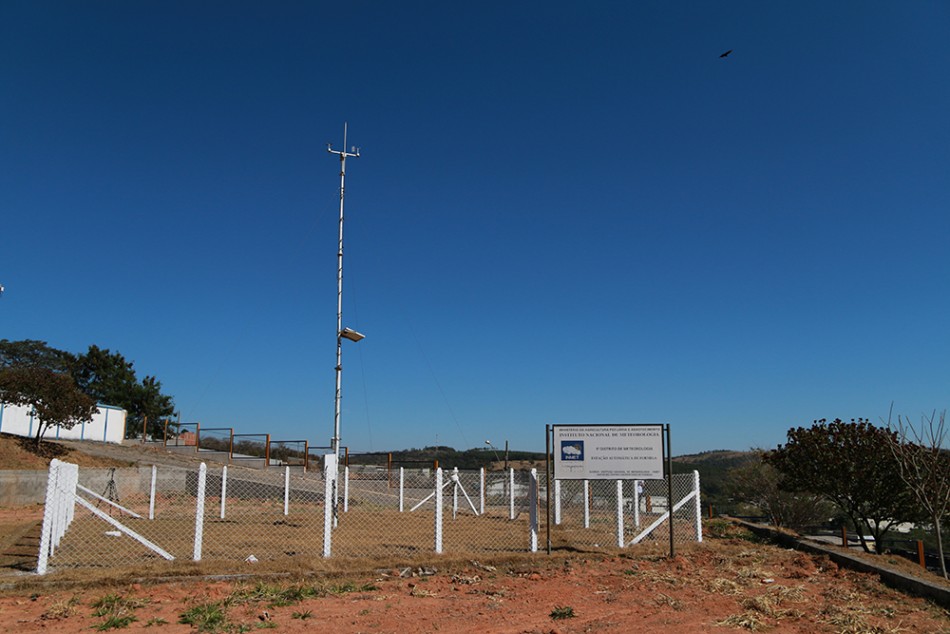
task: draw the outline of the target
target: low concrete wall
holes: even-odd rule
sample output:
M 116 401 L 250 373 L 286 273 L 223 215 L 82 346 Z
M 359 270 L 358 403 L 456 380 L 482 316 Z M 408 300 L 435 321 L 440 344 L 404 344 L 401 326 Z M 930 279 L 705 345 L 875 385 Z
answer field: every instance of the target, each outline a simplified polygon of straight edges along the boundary
M 164 446 L 164 450 L 170 453 L 184 454 L 197 455 L 197 448 L 193 445 L 173 445 L 169 444 Z
M 110 468 L 81 468 L 80 484 L 101 495 L 105 493 L 111 478 L 115 484 L 115 490 L 120 500 L 126 497 L 147 497 L 150 493 L 152 466 L 117 468 L 114 473 Z M 11 507 L 44 503 L 48 476 L 48 470 L 0 470 L 0 507 Z M 156 489 L 160 492 L 166 491 L 180 492 L 185 490 L 186 476 L 194 470 L 165 466 L 160 466 L 157 470 Z
M 814 541 L 806 540 L 775 529 L 774 527 L 733 519 L 737 523 L 758 535 L 788 548 L 792 548 L 813 554 L 825 555 L 840 566 L 860 572 L 876 574 L 887 585 L 903 592 L 928 599 L 946 609 L 950 609 L 950 588 L 928 580 L 907 575 L 884 564 L 873 564 L 864 559 Z
M 45 500 L 45 494 L 48 475 L 48 471 L 26 470 L 2 470 L 0 474 L 0 507 L 14 507 L 35 504 L 42 504 Z
M 227 465 L 230 461 L 230 456 L 229 452 L 216 451 L 212 450 L 198 450 L 196 455 L 199 460 L 207 462 L 213 462 Z
M 101 495 L 107 494 L 110 479 L 114 481 L 116 494 L 119 500 L 147 498 L 150 492 L 152 472 L 151 464 L 136 467 L 106 468 L 92 468 L 84 467 L 80 469 L 80 484 Z M 48 476 L 48 470 L 0 470 L 0 507 L 13 507 L 44 503 Z M 159 465 L 156 472 L 156 490 L 160 493 L 185 493 L 193 496 L 197 489 L 197 465 L 193 468 L 185 468 Z M 266 497 L 279 499 L 283 496 L 282 480 L 275 479 L 269 484 L 253 478 L 247 479 L 237 472 L 232 472 L 228 480 L 228 496 L 238 498 L 249 498 Z M 291 491 L 291 499 L 312 502 L 322 502 L 322 484 L 315 488 L 296 482 Z M 221 476 L 209 466 L 206 488 L 208 495 L 216 495 L 220 490 Z M 283 473 L 283 468 L 275 468 L 270 471 L 276 476 Z

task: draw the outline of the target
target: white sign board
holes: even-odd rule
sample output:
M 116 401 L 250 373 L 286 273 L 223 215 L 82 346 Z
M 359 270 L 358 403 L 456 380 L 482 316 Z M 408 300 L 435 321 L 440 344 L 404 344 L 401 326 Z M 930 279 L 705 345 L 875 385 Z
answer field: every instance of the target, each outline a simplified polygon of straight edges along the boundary
M 663 424 L 640 424 L 636 425 L 553 425 L 554 478 L 562 480 L 574 479 L 609 480 L 640 479 L 663 479 Z

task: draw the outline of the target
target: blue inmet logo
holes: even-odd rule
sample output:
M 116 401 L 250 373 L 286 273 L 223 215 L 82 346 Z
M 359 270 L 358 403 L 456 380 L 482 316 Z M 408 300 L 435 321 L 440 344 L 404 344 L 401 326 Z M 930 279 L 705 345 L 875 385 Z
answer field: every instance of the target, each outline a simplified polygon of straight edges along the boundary
M 561 441 L 561 461 L 584 461 L 584 440 L 572 440 L 570 441 Z

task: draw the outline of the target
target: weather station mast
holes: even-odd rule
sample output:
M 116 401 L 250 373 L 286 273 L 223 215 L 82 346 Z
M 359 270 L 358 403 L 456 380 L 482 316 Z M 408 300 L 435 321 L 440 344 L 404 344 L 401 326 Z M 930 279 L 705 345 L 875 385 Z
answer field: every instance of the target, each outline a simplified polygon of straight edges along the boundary
M 339 194 L 340 198 L 339 213 L 339 229 L 337 259 L 337 325 L 334 410 L 334 427 L 331 445 L 333 455 L 339 457 L 340 441 L 342 354 L 342 340 L 347 339 L 357 343 L 365 336 L 351 329 L 342 326 L 343 255 L 344 204 L 345 188 L 346 158 L 359 158 L 359 149 L 354 146 L 347 152 L 347 124 L 344 123 L 344 133 L 343 150 L 334 150 L 330 142 L 327 147 L 328 153 L 339 155 L 341 169 Z

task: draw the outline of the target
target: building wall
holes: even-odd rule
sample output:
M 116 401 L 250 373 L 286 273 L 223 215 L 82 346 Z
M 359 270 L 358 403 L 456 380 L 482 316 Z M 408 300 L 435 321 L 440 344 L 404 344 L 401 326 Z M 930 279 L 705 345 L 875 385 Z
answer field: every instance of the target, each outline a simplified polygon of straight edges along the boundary
M 51 427 L 44 435 L 44 439 L 64 439 L 101 441 L 121 444 L 125 435 L 126 411 L 120 408 L 106 405 L 98 405 L 98 409 L 91 422 L 76 425 L 71 429 L 65 429 L 58 426 Z M 0 432 L 27 437 L 35 437 L 39 421 L 33 416 L 31 407 L 0 403 Z

